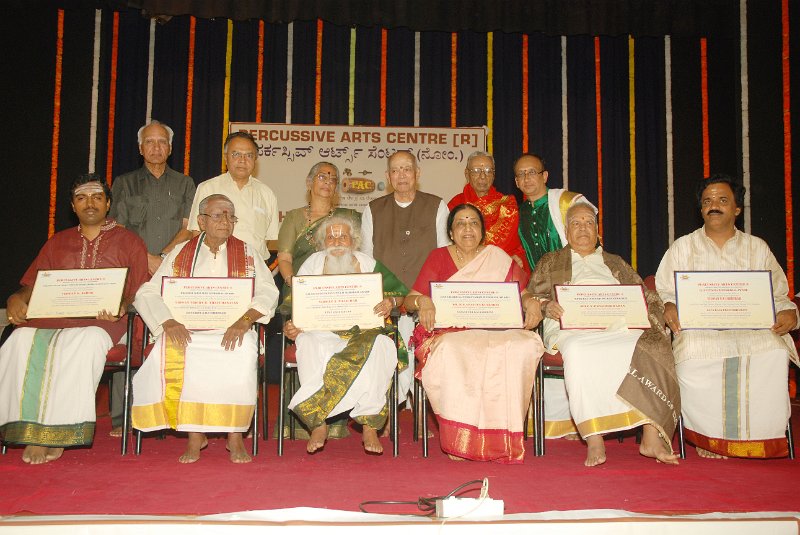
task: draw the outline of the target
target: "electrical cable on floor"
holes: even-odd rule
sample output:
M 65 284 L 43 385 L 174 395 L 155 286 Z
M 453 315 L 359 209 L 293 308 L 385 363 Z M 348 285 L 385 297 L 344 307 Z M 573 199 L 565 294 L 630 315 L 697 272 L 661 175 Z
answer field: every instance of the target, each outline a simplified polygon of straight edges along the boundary
M 414 501 L 384 501 L 378 500 L 370 501 L 366 501 L 359 504 L 359 509 L 363 512 L 377 514 L 396 514 L 394 513 L 378 513 L 365 510 L 365 506 L 370 505 L 416 505 L 423 514 L 404 513 L 403 516 L 431 516 L 435 514 L 436 508 L 436 501 L 445 499 L 454 496 L 457 492 L 466 487 L 475 484 L 482 484 L 482 496 L 486 492 L 485 488 L 487 487 L 486 478 L 469 481 L 458 486 L 445 496 L 421 497 Z

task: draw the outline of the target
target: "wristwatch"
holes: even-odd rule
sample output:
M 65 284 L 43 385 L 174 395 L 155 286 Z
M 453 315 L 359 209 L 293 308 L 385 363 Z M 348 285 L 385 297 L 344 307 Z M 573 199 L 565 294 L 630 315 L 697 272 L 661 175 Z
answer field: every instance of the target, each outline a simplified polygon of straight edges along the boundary
M 254 321 L 249 315 L 245 313 L 245 314 L 240 318 L 246 320 L 247 322 L 251 324 L 255 322 Z

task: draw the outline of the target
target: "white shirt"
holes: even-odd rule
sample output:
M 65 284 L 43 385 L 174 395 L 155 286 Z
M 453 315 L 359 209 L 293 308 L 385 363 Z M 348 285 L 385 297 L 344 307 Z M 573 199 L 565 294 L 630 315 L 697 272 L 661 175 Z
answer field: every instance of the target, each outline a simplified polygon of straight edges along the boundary
M 179 253 L 189 242 L 187 241 L 175 247 L 167 256 L 151 279 L 140 287 L 133 304 L 154 335 L 158 336 L 163 330 L 161 325 L 173 316 L 161 297 L 162 276 L 173 276 L 174 262 Z M 253 254 L 255 276 L 253 301 L 248 306 L 264 315 L 257 322 L 267 324 L 274 314 L 279 295 L 272 276 L 260 254 L 251 247 L 247 247 L 246 254 Z M 226 243 L 222 244 L 215 256 L 206 244 L 202 243 L 198 251 L 193 274 L 197 277 L 228 277 L 228 271 Z
M 234 236 L 255 247 L 264 259 L 269 257 L 266 240 L 277 240 L 279 230 L 277 200 L 273 192 L 266 184 L 251 176 L 245 186 L 241 190 L 228 172 L 203 182 L 198 187 L 193 201 L 188 224 L 188 230 L 200 231 L 197 221 L 199 210 L 199 205 L 202 200 L 212 194 L 222 194 L 228 197 L 233 203 L 238 221 L 234 228 Z
M 656 274 L 657 291 L 665 303 L 676 303 L 674 272 L 699 270 L 716 271 L 751 270 L 771 270 L 775 311 L 794 310 L 797 317 L 797 308 L 788 297 L 788 282 L 782 269 L 764 240 L 738 230 L 721 248 L 707 236 L 703 227 L 676 240 L 663 257 Z M 676 363 L 692 358 L 718 358 L 736 356 L 752 355 L 775 349 L 786 349 L 797 360 L 797 354 L 793 342 L 788 334 L 781 337 L 768 330 L 686 330 L 675 336 L 673 346 Z
M 361 229 L 362 242 L 360 250 L 372 257 L 374 248 L 373 237 L 374 229 L 372 216 L 370 207 L 368 203 L 362 214 Z M 447 220 L 449 213 L 447 206 L 441 199 L 436 216 L 436 223 L 437 247 L 443 247 L 449 245 L 451 242 L 448 235 L 447 226 Z M 404 202 L 399 202 L 395 199 L 396 204 L 402 208 L 409 206 L 414 201 Z

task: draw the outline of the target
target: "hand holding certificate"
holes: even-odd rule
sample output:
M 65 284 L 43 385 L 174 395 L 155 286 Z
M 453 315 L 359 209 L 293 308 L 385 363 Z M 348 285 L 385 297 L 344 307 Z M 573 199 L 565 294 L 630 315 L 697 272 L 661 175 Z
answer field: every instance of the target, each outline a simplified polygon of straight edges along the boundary
M 38 272 L 27 310 L 27 318 L 95 318 L 108 319 L 119 312 L 128 268 L 99 268 L 93 269 L 44 270 Z
M 313 275 L 293 276 L 292 281 L 292 322 L 297 328 L 305 331 L 322 330 L 328 331 L 347 330 L 356 325 L 364 329 L 384 326 L 384 318 L 376 314 L 374 309 L 377 303 L 383 300 L 383 281 L 381 273 L 358 273 L 345 275 Z
M 766 271 L 675 271 L 676 304 L 681 329 L 770 329 L 776 321 L 772 291 L 771 273 Z
M 629 328 L 646 329 L 650 327 L 644 295 L 641 286 L 637 285 L 555 285 L 555 291 L 558 303 L 564 309 L 559 321 L 562 329 L 605 329 L 617 323 L 623 322 Z

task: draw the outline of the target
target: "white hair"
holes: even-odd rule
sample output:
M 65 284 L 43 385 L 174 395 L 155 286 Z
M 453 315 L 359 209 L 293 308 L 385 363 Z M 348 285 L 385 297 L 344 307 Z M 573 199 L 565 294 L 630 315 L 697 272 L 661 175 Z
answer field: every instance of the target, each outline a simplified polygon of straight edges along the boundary
M 231 209 L 229 215 L 235 215 L 235 206 L 233 202 L 226 196 L 222 194 L 213 194 L 206 197 L 200 201 L 199 205 L 198 210 L 200 214 L 206 213 L 206 209 L 208 204 L 213 201 L 220 201 L 225 203 L 229 205 Z
M 149 123 L 143 126 L 138 130 L 137 135 L 137 141 L 140 146 L 143 142 L 143 137 L 142 139 L 143 131 L 148 127 L 154 125 L 160 126 L 165 129 L 168 135 L 168 140 L 170 145 L 172 145 L 174 134 L 173 130 L 167 125 L 163 123 L 156 120 L 154 120 Z
M 484 151 L 474 151 L 469 155 L 467 159 L 467 163 L 466 167 L 469 168 L 471 164 L 472 159 L 479 157 L 486 157 L 490 159 L 492 163 L 492 167 L 495 167 L 495 160 L 492 154 Z
M 361 245 L 361 239 L 360 226 L 353 218 L 345 216 L 332 216 L 322 223 L 315 232 L 314 237 L 318 250 L 324 250 L 327 230 L 331 225 L 345 225 L 349 227 L 351 239 L 353 244 L 353 250 L 359 250 Z

